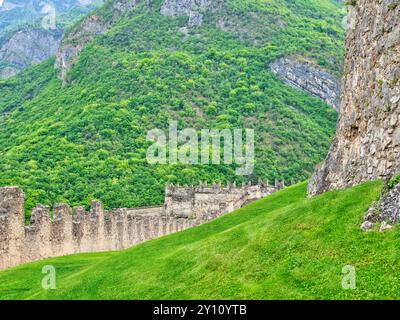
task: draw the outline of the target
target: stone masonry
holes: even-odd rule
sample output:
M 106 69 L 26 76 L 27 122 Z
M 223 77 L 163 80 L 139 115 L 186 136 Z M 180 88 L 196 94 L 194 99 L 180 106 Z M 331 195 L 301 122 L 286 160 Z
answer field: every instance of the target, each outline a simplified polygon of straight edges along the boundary
M 255 186 L 247 185 L 239 188 L 234 185 L 223 187 L 218 185 L 210 186 L 204 184 L 197 187 L 181 187 L 173 185 L 166 187 L 165 206 L 133 209 L 122 208 L 111 211 L 104 210 L 102 203 L 93 200 L 89 213 L 82 207 L 71 208 L 66 204 L 58 204 L 53 209 L 53 215 L 51 219 L 49 207 L 38 205 L 33 209 L 29 226 L 24 226 L 24 193 L 19 187 L 8 187 L 0 188 L 0 269 L 6 268 L 41 259 L 78 253 L 119 250 L 131 247 L 142 242 L 202 224 L 242 207 L 248 203 L 264 197 L 280 189 L 284 185 L 271 186 L 260 184 Z
M 333 142 L 326 161 L 317 169 L 309 184 L 309 195 L 315 195 L 330 190 L 352 186 L 368 180 L 381 179 L 386 179 L 400 171 L 400 0 L 358 0 L 353 4 L 349 6 L 349 27 L 346 45 L 346 57 L 342 93 L 341 113 L 337 128 L 337 134 Z

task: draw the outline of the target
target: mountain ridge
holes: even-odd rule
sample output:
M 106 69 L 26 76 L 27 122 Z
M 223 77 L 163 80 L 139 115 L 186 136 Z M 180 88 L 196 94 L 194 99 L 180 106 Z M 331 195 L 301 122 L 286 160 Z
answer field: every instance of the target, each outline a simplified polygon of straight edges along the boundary
M 28 264 L 0 272 L 0 295 L 5 299 L 209 299 L 215 300 L 238 299 L 326 299 L 330 300 L 391 299 L 399 297 L 399 283 L 395 280 L 400 266 L 398 241 L 400 234 L 398 228 L 384 233 L 376 232 L 362 233 L 358 226 L 368 205 L 378 197 L 382 182 L 370 182 L 347 190 L 330 192 L 308 200 L 306 193 L 306 183 L 290 187 L 207 224 L 159 239 L 150 241 L 125 251 L 93 254 L 82 254 L 46 260 Z M 57 290 L 43 290 L 40 284 L 44 274 L 40 272 L 45 265 L 53 265 L 57 271 Z M 343 280 L 349 267 L 356 269 L 356 290 L 343 290 Z
M 5 0 L 0 10 L 0 79 L 5 79 L 10 78 L 31 65 L 39 63 L 55 55 L 64 32 L 71 25 L 80 17 L 86 14 L 98 6 L 100 2 L 97 0 L 83 0 L 55 1 L 51 3 L 47 3 L 36 0 L 23 1 L 13 0 Z
M 3 115 L 0 121 L 1 185 L 18 185 L 27 192 L 26 208 L 28 212 L 37 202 L 48 206 L 55 202 L 68 202 L 72 205 L 87 203 L 94 198 L 101 200 L 108 209 L 124 206 L 136 207 L 163 203 L 165 184 L 169 182 L 192 185 L 203 181 L 224 183 L 230 181 L 242 182 L 264 180 L 284 180 L 289 183 L 307 178 L 325 153 L 333 135 L 337 113 L 322 101 L 287 86 L 270 71 L 269 64 L 280 57 L 294 54 L 303 55 L 329 70 L 340 70 L 341 48 L 344 32 L 340 22 L 344 13 L 336 1 L 320 0 L 312 2 L 275 0 L 271 2 L 224 0 L 224 10 L 204 14 L 201 26 L 182 29 L 188 26 L 189 16 L 169 17 L 160 14 L 164 1 L 157 0 L 150 2 L 141 1 L 135 9 L 119 17 L 109 31 L 93 38 L 78 55 L 67 75 L 67 85 L 63 86 L 54 67 L 54 59 L 28 69 L 10 80 L 0 82 L 0 111 Z M 178 128 L 229 130 L 248 128 L 256 131 L 255 170 L 250 176 L 242 177 L 235 174 L 235 165 L 150 165 L 146 160 L 146 153 L 149 143 L 146 139 L 147 131 L 153 129 L 168 130 L 169 122 L 178 120 Z M 110 3 L 94 13 L 111 20 Z M 72 34 L 80 28 L 79 22 L 68 32 Z

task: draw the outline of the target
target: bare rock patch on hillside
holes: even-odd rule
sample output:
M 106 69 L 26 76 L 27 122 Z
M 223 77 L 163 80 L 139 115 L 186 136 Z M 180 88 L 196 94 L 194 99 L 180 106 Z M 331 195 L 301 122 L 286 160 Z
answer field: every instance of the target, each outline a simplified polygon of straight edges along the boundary
M 340 109 L 341 82 L 339 78 L 331 74 L 327 71 L 305 59 L 293 57 L 284 57 L 277 60 L 270 64 L 270 67 L 273 72 L 287 84 L 311 94 L 322 99 L 336 110 L 339 111 Z

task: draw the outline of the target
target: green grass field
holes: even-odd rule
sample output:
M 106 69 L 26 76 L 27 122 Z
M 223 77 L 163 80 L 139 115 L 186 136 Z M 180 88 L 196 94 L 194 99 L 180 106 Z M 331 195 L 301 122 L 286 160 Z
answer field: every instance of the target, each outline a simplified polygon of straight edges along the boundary
M 372 201 L 379 197 L 381 182 L 372 182 L 348 190 L 328 193 L 313 199 L 306 199 L 306 183 L 291 187 L 212 222 L 196 228 L 148 242 L 126 251 L 95 254 L 82 254 L 37 262 L 0 272 L 0 298 L 5 299 L 385 299 L 400 298 L 400 233 L 398 227 L 383 234 L 376 231 L 365 234 L 359 228 L 364 213 Z M 57 289 L 45 291 L 41 286 L 43 265 L 53 265 L 57 272 Z M 353 290 L 342 290 L 342 268 L 347 265 L 355 266 L 357 274 L 357 288 Z

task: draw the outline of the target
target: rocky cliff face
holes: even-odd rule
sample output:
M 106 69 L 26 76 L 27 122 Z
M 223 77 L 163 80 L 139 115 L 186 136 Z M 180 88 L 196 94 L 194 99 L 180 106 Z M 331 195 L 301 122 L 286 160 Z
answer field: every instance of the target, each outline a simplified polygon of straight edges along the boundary
M 66 85 L 68 72 L 76 61 L 80 52 L 97 36 L 108 32 L 115 22 L 124 14 L 135 9 L 141 1 L 139 0 L 121 0 L 109 4 L 110 16 L 106 17 L 96 14 L 88 16 L 74 31 L 69 33 L 63 40 L 60 48 L 57 54 L 55 67 L 60 70 L 60 77 L 63 81 L 63 84 Z M 162 15 L 172 17 L 185 16 L 189 17 L 186 27 L 182 28 L 181 32 L 186 32 L 188 27 L 189 28 L 203 25 L 203 15 L 204 11 L 214 8 L 219 1 L 203 0 L 166 0 L 162 5 L 160 12 Z M 147 1 L 147 6 L 152 7 L 152 1 Z
M 29 226 L 24 225 L 24 194 L 21 189 L 14 187 L 0 188 L 0 270 L 24 263 L 50 257 L 65 255 L 74 253 L 108 251 L 125 249 L 146 241 L 202 224 L 238 209 L 250 202 L 257 200 L 278 191 L 278 188 L 263 184 L 255 186 L 245 186 L 238 188 L 234 185 L 224 188 L 217 185 L 212 186 L 203 185 L 195 188 L 167 186 L 164 206 L 160 207 L 135 208 L 129 209 L 124 208 L 116 209 L 110 212 L 104 210 L 102 203 L 93 200 L 90 212 L 86 212 L 83 206 L 72 208 L 66 204 L 59 204 L 54 207 L 54 218 L 50 218 L 50 208 L 39 204 L 32 211 Z
M 34 0 L 0 0 L 0 34 L 5 31 L 17 29 L 22 26 L 24 26 L 47 16 L 53 8 L 58 18 L 59 17 L 64 14 L 68 14 L 73 17 L 79 15 L 88 13 L 102 1 L 100 0 L 54 0 L 50 1 Z
M 117 19 L 125 13 L 134 9 L 141 0 L 122 0 L 110 3 L 109 3 L 111 15 L 106 17 L 101 15 L 95 14 L 87 16 L 78 27 L 66 35 L 62 41 L 61 45 L 57 53 L 55 67 L 60 70 L 60 77 L 63 81 L 63 84 L 66 85 L 68 71 L 70 70 L 82 49 L 88 44 L 97 36 L 105 33 L 110 30 L 110 29 Z
M 387 178 L 400 170 L 400 47 L 400 2 L 396 0 L 382 0 L 378 1 L 358 0 L 354 6 L 349 6 L 350 11 L 346 58 L 343 85 L 343 93 L 340 118 L 337 128 L 337 133 L 326 160 L 313 176 L 309 185 L 309 195 L 315 195 L 329 190 L 351 186 L 372 179 Z
M 285 57 L 287 58 L 282 58 L 275 61 L 270 65 L 271 70 L 277 75 L 286 83 L 294 87 L 309 93 L 322 99 L 336 110 L 339 111 L 340 107 L 341 84 L 339 79 L 311 62 L 304 59 L 292 57 Z
M 12 76 L 16 74 L 21 70 L 33 64 L 39 63 L 55 55 L 56 52 L 62 37 L 62 30 L 50 31 L 39 28 L 22 30 L 14 34 L 0 46 L 0 60 L 3 64 L 3 69 L 0 65 L 0 78 L 4 79 Z
M 189 16 L 189 19 L 187 25 L 188 28 L 201 26 L 203 23 L 203 12 L 215 6 L 217 1 L 205 0 L 166 0 L 163 5 L 161 9 L 161 14 L 165 16 L 180 16 L 184 15 Z
M 81 16 L 89 12 L 101 4 L 102 0 L 68 0 L 66 1 L 56 0 L 49 3 L 38 0 L 28 0 L 24 1 L 10 0 L 4 0 L 0 8 L 0 79 L 6 79 L 16 74 L 25 68 L 54 56 L 60 43 L 63 32 L 68 26 Z M 54 22 L 57 24 L 55 29 L 44 27 L 42 23 L 46 23 L 50 13 L 54 13 Z

